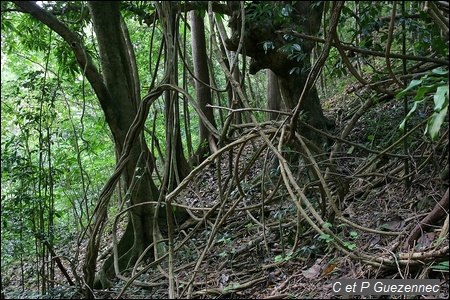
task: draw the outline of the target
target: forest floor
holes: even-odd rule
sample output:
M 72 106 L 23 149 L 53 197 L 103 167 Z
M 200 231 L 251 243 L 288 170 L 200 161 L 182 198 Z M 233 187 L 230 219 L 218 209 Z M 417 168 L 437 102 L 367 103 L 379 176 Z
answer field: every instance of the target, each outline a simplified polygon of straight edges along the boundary
M 344 298 L 331 293 L 333 279 L 439 279 L 442 289 L 438 298 L 448 298 L 448 258 L 424 259 L 410 264 L 375 267 L 365 261 L 359 261 L 337 250 L 325 237 L 320 235 L 302 220 L 298 220 L 297 208 L 289 198 L 287 191 L 280 188 L 274 201 L 261 205 L 263 199 L 267 199 L 276 185 L 268 179 L 266 188 L 261 190 L 261 170 L 276 171 L 266 164 L 267 149 L 263 150 L 253 162 L 250 157 L 261 148 L 261 141 L 247 142 L 241 153 L 235 148 L 232 161 L 224 152 L 220 165 L 222 186 L 233 187 L 231 191 L 222 190 L 219 185 L 218 170 L 214 164 L 204 168 L 174 202 L 195 208 L 196 218 L 201 219 L 214 205 L 218 205 L 215 215 L 196 227 L 180 224 L 175 233 L 175 240 L 180 241 L 191 233 L 189 241 L 175 254 L 175 293 L 177 298 L 232 298 L 281 299 Z M 448 182 L 439 178 L 442 166 L 448 165 L 447 149 L 436 149 L 427 147 L 422 132 L 410 138 L 410 183 L 408 189 L 400 173 L 391 172 L 403 165 L 403 159 L 395 156 L 384 158 L 344 143 L 335 162 L 349 183 L 349 190 L 345 198 L 343 216 L 360 226 L 386 232 L 386 235 L 355 228 L 338 222 L 334 223 L 350 247 L 377 257 L 392 259 L 402 253 L 437 251 L 448 248 L 448 234 L 438 239 L 445 219 L 440 219 L 433 228 L 421 236 L 414 251 L 402 248 L 403 243 L 417 223 L 426 216 L 441 199 L 448 187 Z M 363 115 L 346 139 L 370 149 L 382 151 L 399 138 L 398 126 L 403 118 L 402 104 L 395 99 L 379 104 Z M 112 298 L 135 299 L 168 298 L 167 266 L 162 264 L 160 268 L 153 267 L 145 271 L 128 287 L 119 279 L 109 291 L 95 291 L 100 299 Z M 336 121 L 335 135 L 342 131 L 358 104 L 349 87 L 341 96 L 330 99 L 324 104 L 327 116 Z M 22 292 L 14 291 L 14 285 L 20 286 L 17 269 L 11 268 L 6 289 L 6 298 L 38 298 L 37 293 L 30 290 Z M 54 298 L 81 298 L 80 294 L 69 288 L 60 287 L 54 294 Z M 58 254 L 72 257 L 77 244 L 74 238 L 67 246 L 58 249 Z M 236 171 L 243 175 L 240 187 L 225 182 L 234 178 L 229 174 Z M 308 175 L 300 161 L 291 162 L 294 168 L 298 163 L 299 184 Z M 109 233 L 105 237 L 103 253 L 112 240 Z M 423 168 L 420 157 L 434 156 Z M 220 202 L 219 193 L 229 195 L 224 206 Z M 239 169 L 235 169 L 235 157 L 240 154 Z M 35 277 L 30 275 L 30 282 L 27 286 L 35 286 Z M 360 175 L 356 172 L 362 167 L 370 168 Z M 84 253 L 79 252 L 77 260 L 83 262 Z M 441 268 L 442 261 L 447 261 L 447 270 Z M 391 152 L 402 153 L 401 145 Z M 60 274 L 57 282 L 67 282 Z M 310 195 L 312 199 L 318 198 L 314 190 Z M 374 158 L 372 167 L 366 163 Z M 246 197 L 238 196 L 242 189 Z M 367 299 L 375 296 L 355 296 Z M 392 232 L 404 232 L 398 236 Z M 135 271 L 143 269 L 141 264 Z M 80 263 L 77 269 L 81 275 Z M 408 298 L 424 299 L 417 296 Z

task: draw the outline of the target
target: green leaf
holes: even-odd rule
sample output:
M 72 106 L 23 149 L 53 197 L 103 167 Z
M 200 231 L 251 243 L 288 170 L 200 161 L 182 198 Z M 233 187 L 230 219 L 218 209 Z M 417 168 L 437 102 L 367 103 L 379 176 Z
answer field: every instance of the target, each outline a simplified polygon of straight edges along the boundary
M 354 231 L 351 231 L 350 234 L 353 238 L 358 238 L 358 233 Z
M 325 222 L 322 226 L 324 228 L 331 228 L 332 226 L 333 225 L 329 222 Z
M 289 4 L 288 6 L 282 8 L 282 12 L 281 10 L 283 16 L 285 17 L 289 17 L 292 12 L 292 8 Z
M 448 70 L 444 70 L 440 68 L 435 68 L 437 69 L 433 69 L 431 72 L 438 75 L 448 75 Z
M 406 94 L 406 92 L 422 84 L 422 79 L 417 79 L 419 80 L 412 80 L 407 88 L 397 94 L 396 97 L 398 99 L 402 97 Z
M 434 108 L 435 112 L 439 112 L 446 106 L 448 106 L 448 99 L 449 87 L 448 85 L 446 86 L 439 86 L 434 96 L 434 102 L 435 106 Z
M 263 42 L 263 49 L 266 54 L 267 54 L 267 51 L 270 50 L 274 49 L 274 45 L 272 41 L 267 41 Z
M 343 6 L 342 11 L 343 16 L 344 14 L 347 15 L 352 15 L 353 13 L 351 9 L 345 6 Z
M 301 51 L 301 46 L 298 44 L 293 44 L 292 49 L 295 51 Z
M 344 242 L 344 244 L 348 249 L 353 250 L 355 247 L 356 249 L 356 244 L 348 242 Z
M 294 73 L 299 74 L 300 72 L 301 71 L 299 67 L 293 67 L 289 72 L 290 76 L 291 75 Z
M 439 131 L 445 119 L 448 110 L 448 106 L 447 106 L 438 113 L 435 112 L 431 117 L 427 125 L 425 132 L 425 134 L 428 132 L 433 142 L 437 137 Z
M 347 152 L 347 154 L 352 154 L 354 150 L 354 146 L 351 146 Z
M 323 234 L 319 236 L 319 239 L 322 239 L 326 241 L 327 243 L 333 241 L 333 237 L 330 236 L 332 235 L 327 234 Z
M 432 269 L 442 270 L 443 271 L 447 271 L 448 273 L 449 267 L 449 261 L 443 261 L 436 265 L 431 266 Z
M 433 91 L 438 87 L 438 86 L 437 82 L 436 84 L 425 86 L 420 87 L 417 92 L 416 96 L 414 98 L 415 101 L 418 101 L 423 99 L 426 93 Z
M 400 131 L 401 130 L 404 130 L 404 127 L 406 122 L 410 117 L 412 114 L 417 108 L 418 104 L 422 103 L 424 101 L 415 101 L 412 108 L 411 109 L 407 115 L 404 119 L 399 126 Z

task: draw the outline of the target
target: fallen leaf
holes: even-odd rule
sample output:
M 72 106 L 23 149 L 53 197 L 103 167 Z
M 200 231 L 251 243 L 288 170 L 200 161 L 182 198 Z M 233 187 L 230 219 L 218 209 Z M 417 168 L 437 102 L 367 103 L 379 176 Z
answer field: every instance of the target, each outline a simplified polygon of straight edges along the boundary
M 323 271 L 322 276 L 326 276 L 327 275 L 335 269 L 339 264 L 337 263 L 333 264 L 332 264 L 326 268 L 324 272 Z
M 387 222 L 381 225 L 381 227 L 391 231 L 398 231 L 404 227 L 406 222 L 402 219 L 398 220 L 394 220 L 389 222 Z
M 424 248 L 430 246 L 432 242 L 435 238 L 435 235 L 437 235 L 433 232 L 429 232 L 424 234 L 417 240 L 417 243 L 421 245 L 423 249 Z
M 377 245 L 378 245 L 379 241 L 380 243 L 381 238 L 379 234 L 374 234 L 370 240 L 369 244 L 371 248 L 372 248 Z
M 228 281 L 229 277 L 229 275 L 223 274 L 221 276 L 221 282 L 226 283 Z
M 321 272 L 321 266 L 317 264 L 315 264 L 307 270 L 306 271 L 302 271 L 302 273 L 305 277 L 306 278 L 312 279 L 313 278 L 318 278 Z

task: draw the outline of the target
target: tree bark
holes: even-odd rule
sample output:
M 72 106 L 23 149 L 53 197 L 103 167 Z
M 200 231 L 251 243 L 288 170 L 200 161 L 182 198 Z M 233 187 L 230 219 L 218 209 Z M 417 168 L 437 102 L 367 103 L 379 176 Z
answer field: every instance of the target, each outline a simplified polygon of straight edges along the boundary
M 277 75 L 284 105 L 286 109 L 293 109 L 297 104 L 305 85 L 307 76 L 311 68 L 310 54 L 314 44 L 308 41 L 294 38 L 286 39 L 284 35 L 275 32 L 281 29 L 288 30 L 297 30 L 302 27 L 303 32 L 313 36 L 318 33 L 323 10 L 323 3 L 315 6 L 312 1 L 281 1 L 277 2 L 261 1 L 255 1 L 246 7 L 246 20 L 243 40 L 245 47 L 245 54 L 251 57 L 250 74 L 254 74 L 263 69 L 269 69 Z M 329 127 L 332 123 L 324 116 L 316 88 L 312 87 L 309 91 L 300 109 L 306 112 L 306 117 L 309 123 L 315 127 L 323 129 Z M 241 15 L 233 12 L 230 24 L 232 31 L 232 37 L 226 41 L 227 49 L 237 51 L 241 36 L 240 27 Z M 282 17 L 282 10 L 292 6 L 292 12 L 281 22 L 276 20 Z M 300 50 L 294 47 L 287 49 L 282 47 L 290 44 L 299 46 Z M 262 13 L 270 7 L 271 15 Z
M 196 78 L 195 83 L 195 91 L 198 104 L 211 124 L 216 128 L 216 123 L 214 117 L 212 108 L 207 107 L 208 104 L 213 105 L 212 100 L 211 91 L 209 87 L 210 83 L 206 49 L 204 21 L 199 12 L 194 10 L 190 12 L 192 43 L 192 52 L 194 68 L 194 73 Z M 206 157 L 217 150 L 216 140 L 199 117 L 199 143 L 198 148 L 195 154 L 195 164 L 199 164 L 203 162 Z
M 181 138 L 180 113 L 177 91 L 166 91 L 165 96 L 165 114 L 166 136 L 166 152 L 165 181 L 163 189 L 168 193 L 178 186 L 178 185 L 190 171 L 189 165 L 183 151 L 183 146 Z M 169 77 L 169 83 L 178 87 L 178 56 L 175 50 L 177 47 L 178 30 L 176 14 L 173 9 L 175 2 L 165 1 L 156 6 L 162 20 L 165 42 L 165 69 Z
M 267 88 L 266 87 L 267 108 L 271 110 L 275 110 L 277 111 L 281 110 L 281 104 L 282 100 L 281 98 L 280 89 L 277 76 L 274 72 L 267 68 L 266 72 Z M 273 112 L 268 112 L 266 118 L 269 120 L 277 120 L 279 117 L 279 113 Z
M 410 233 L 403 246 L 404 249 L 408 249 L 409 247 L 413 247 L 417 239 L 427 230 L 433 225 L 434 225 L 440 220 L 444 217 L 448 215 L 449 201 L 449 189 L 448 187 L 444 195 L 441 199 L 440 202 L 436 204 L 432 211 L 425 216 L 422 220 Z
M 131 60 L 135 58 L 129 54 L 134 50 L 127 48 L 124 33 L 121 27 L 120 2 L 106 2 L 94 1 L 87 3 L 92 17 L 100 55 L 100 63 L 103 74 L 103 80 L 110 97 L 106 104 L 113 112 L 114 118 L 108 122 L 113 134 L 116 149 L 121 153 L 123 149 L 126 135 L 137 113 L 137 105 L 140 101 L 140 96 L 135 92 L 138 91 L 139 80 L 131 68 Z M 150 152 L 142 135 L 138 135 L 139 140 L 133 143 L 128 162 L 123 173 L 125 185 L 124 195 L 129 195 L 128 201 L 131 206 L 147 201 L 157 200 L 159 192 L 151 177 L 152 163 Z M 153 240 L 153 225 L 154 207 L 150 205 L 144 205 L 130 210 L 128 223 L 124 234 L 119 242 L 118 249 L 119 271 L 131 267 L 143 251 Z M 115 273 L 113 267 L 114 257 L 110 256 L 104 263 L 98 279 L 95 284 L 96 287 L 108 287 L 108 278 L 113 277 Z M 137 175 L 141 176 L 138 183 L 132 189 L 132 182 L 137 179 Z M 137 169 L 142 171 L 139 173 L 135 173 Z

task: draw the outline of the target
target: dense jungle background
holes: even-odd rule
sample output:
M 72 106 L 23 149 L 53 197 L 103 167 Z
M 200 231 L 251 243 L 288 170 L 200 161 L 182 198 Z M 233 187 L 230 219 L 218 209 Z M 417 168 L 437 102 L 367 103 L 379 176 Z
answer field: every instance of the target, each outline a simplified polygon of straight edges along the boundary
M 440 298 L 448 298 L 449 156 L 448 106 L 449 84 L 449 1 L 87 1 L 1 1 L 1 299 L 69 299 L 230 298 L 342 298 L 331 293 L 333 279 L 438 279 L 441 285 Z

